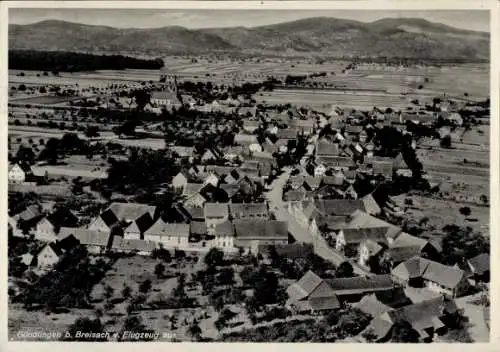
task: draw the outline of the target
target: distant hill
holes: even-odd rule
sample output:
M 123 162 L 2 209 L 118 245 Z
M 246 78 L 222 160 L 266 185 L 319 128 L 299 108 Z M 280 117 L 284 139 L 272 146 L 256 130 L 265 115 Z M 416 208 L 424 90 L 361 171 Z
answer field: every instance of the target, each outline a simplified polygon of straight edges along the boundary
M 397 19 L 389 18 L 369 23 L 324 17 L 307 19 L 265 26 L 250 28 L 243 27 L 198 29 L 192 30 L 177 26 L 148 29 L 120 29 L 102 26 L 93 26 L 67 22 L 50 20 L 28 25 L 9 25 L 9 49 L 47 50 L 149 54 L 153 55 L 172 54 L 197 54 L 219 52 L 290 55 L 311 55 L 335 57 L 395 57 L 415 59 L 464 60 L 476 61 L 489 59 L 489 33 L 463 30 L 420 19 Z

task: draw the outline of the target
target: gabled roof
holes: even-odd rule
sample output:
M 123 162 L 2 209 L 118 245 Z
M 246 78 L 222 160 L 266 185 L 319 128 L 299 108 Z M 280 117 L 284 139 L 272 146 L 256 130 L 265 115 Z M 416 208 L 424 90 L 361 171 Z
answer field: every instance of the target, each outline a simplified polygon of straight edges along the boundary
M 229 221 L 225 221 L 224 223 L 218 224 L 216 225 L 215 230 L 215 234 L 216 236 L 220 236 L 233 237 L 234 235 L 234 230 L 233 223 Z
M 190 226 L 190 233 L 194 235 L 203 235 L 207 234 L 207 227 L 205 222 L 203 221 L 193 221 L 189 224 Z
M 201 183 L 187 183 L 184 188 L 183 191 L 183 195 L 189 198 L 190 197 L 198 193 L 203 189 L 204 185 Z
M 278 139 L 288 140 L 288 139 L 292 140 L 297 138 L 298 133 L 298 129 L 296 128 L 289 128 L 285 129 L 279 129 L 277 133 L 277 134 Z
M 391 271 L 391 274 L 406 280 L 410 278 L 416 278 L 420 277 L 424 279 L 438 284 L 449 289 L 454 289 L 465 276 L 465 272 L 462 270 L 454 267 L 448 266 L 420 257 L 414 257 L 400 264 Z
M 378 243 L 386 243 L 387 241 L 385 236 L 389 228 L 383 227 L 375 227 L 373 228 L 348 228 L 341 230 L 344 234 L 344 239 L 347 244 L 358 244 L 366 240 L 371 240 Z
M 364 202 L 360 200 L 338 199 L 318 200 L 314 200 L 314 205 L 319 212 L 325 215 L 348 215 L 352 213 L 357 210 L 365 210 Z
M 62 239 L 66 238 L 71 235 L 75 237 L 81 244 L 86 245 L 107 246 L 109 242 L 110 236 L 110 232 L 93 231 L 83 228 L 75 228 L 61 227 L 59 234 L 59 238 Z
M 226 193 L 230 199 L 231 198 L 236 194 L 239 192 L 239 186 L 234 184 L 223 184 L 219 185 L 219 188 L 226 192 Z
M 153 219 L 149 213 L 146 213 L 131 223 L 126 229 L 126 231 L 133 232 L 142 233 L 151 227 L 153 223 Z
M 239 133 L 234 136 L 234 143 L 237 144 L 251 144 L 258 143 L 257 137 L 256 135 L 246 134 Z
M 204 207 L 205 209 L 205 218 L 212 218 L 217 217 L 215 218 L 227 217 L 229 214 L 229 210 L 228 203 L 205 203 Z
M 372 275 L 374 276 L 366 277 L 338 278 L 332 279 L 325 279 L 325 280 L 335 292 L 337 295 L 341 295 L 358 294 L 368 292 L 372 292 L 384 290 L 390 290 L 394 288 L 394 284 L 392 280 L 391 275 Z
M 267 216 L 268 214 L 268 210 L 267 203 L 263 202 L 259 203 L 230 203 L 229 206 L 230 212 L 233 218 L 241 218 L 258 216 L 262 215 Z
M 340 154 L 340 149 L 338 144 L 336 143 L 330 143 L 322 141 L 319 141 L 316 145 L 316 155 L 321 156 L 339 156 Z
M 348 167 L 355 166 L 355 162 L 350 157 L 334 156 L 319 156 L 316 158 L 316 162 L 324 164 L 325 166 L 336 167 Z
M 78 219 L 69 209 L 65 208 L 58 208 L 58 209 L 47 216 L 47 219 L 53 226 L 58 227 L 66 226 L 67 227 L 74 227 L 78 224 Z
M 473 272 L 480 275 L 490 270 L 490 258 L 489 254 L 485 253 L 483 253 L 467 260 Z
M 387 253 L 390 258 L 393 262 L 398 263 L 420 255 L 422 250 L 423 249 L 419 246 L 401 246 L 397 247 L 390 247 L 387 251 Z
M 37 204 L 34 204 L 27 206 L 25 210 L 18 214 L 18 218 L 24 221 L 27 221 L 32 220 L 38 217 L 42 216 L 41 206 Z
M 121 203 L 115 202 L 110 205 L 108 209 L 113 212 L 117 219 L 122 220 L 133 221 L 137 219 L 146 213 L 148 213 L 153 217 L 156 211 L 156 207 L 145 204 L 133 203 Z
M 160 217 L 143 235 L 154 236 L 162 236 L 166 235 L 171 236 L 188 237 L 190 228 L 189 224 L 177 223 L 165 223 Z
M 415 247 L 419 248 L 419 250 L 423 249 L 428 243 L 428 241 L 424 239 L 414 236 L 404 232 L 402 232 L 396 237 L 394 241 L 391 245 L 391 247 Z
M 372 161 L 373 170 L 373 174 L 376 175 L 381 175 L 385 177 L 392 177 L 393 171 L 393 163 L 391 162 L 379 161 L 373 160 L 375 161 Z
M 288 287 L 287 292 L 290 298 L 294 301 L 298 301 L 303 299 L 309 296 L 323 281 L 320 277 L 310 270 L 304 274 L 299 280 Z
M 113 236 L 112 249 L 118 250 L 129 251 L 150 252 L 154 250 L 154 249 L 158 247 L 158 243 L 151 241 L 147 241 L 135 239 L 125 239 L 119 236 Z
M 426 329 L 441 327 L 443 323 L 437 319 L 443 317 L 447 313 L 454 313 L 457 309 L 454 301 L 448 300 L 442 297 L 437 298 L 410 305 L 394 310 L 387 312 L 388 317 L 395 323 L 399 321 L 406 321 L 411 324 L 414 329 L 420 332 Z
M 204 208 L 202 207 L 182 207 L 182 209 L 191 221 L 204 221 L 205 217 L 204 212 Z
M 392 310 L 392 308 L 383 303 L 379 300 L 375 294 L 371 294 L 363 297 L 355 306 L 358 309 L 365 313 L 370 315 L 375 318 L 379 316 L 388 311 Z
M 238 239 L 262 239 L 271 238 L 288 239 L 288 226 L 286 222 L 274 220 L 262 220 L 258 219 L 256 220 L 236 220 L 233 222 L 235 227 L 235 234 Z

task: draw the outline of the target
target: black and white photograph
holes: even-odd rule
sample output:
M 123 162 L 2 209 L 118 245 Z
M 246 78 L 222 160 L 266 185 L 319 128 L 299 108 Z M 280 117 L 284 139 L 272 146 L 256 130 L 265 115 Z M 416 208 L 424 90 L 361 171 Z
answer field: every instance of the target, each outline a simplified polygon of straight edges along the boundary
M 16 342 L 269 342 L 374 343 L 490 343 L 490 145 L 491 9 L 368 9 L 353 5 L 351 9 L 237 8 L 198 8 L 189 1 L 184 8 L 141 8 L 139 1 L 134 8 L 8 6 L 8 61 L 6 125 L 7 218 L 8 296 L 8 340 Z

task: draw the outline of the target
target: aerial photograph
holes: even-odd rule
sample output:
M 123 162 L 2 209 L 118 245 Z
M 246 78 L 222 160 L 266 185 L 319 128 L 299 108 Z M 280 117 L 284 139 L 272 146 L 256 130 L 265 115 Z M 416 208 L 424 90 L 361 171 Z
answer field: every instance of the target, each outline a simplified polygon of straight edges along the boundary
M 8 8 L 8 337 L 10 341 L 167 342 L 489 343 L 490 325 L 490 10 L 274 10 L 202 9 Z

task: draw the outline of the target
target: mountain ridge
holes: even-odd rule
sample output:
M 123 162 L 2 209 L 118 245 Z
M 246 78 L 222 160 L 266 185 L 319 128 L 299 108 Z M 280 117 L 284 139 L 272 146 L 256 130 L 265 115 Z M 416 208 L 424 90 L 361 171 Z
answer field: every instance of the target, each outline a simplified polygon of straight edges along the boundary
M 9 24 L 9 49 L 19 50 L 104 52 L 115 53 L 120 52 L 155 53 L 159 55 L 174 54 L 236 53 L 243 54 L 276 54 L 291 55 L 295 54 L 336 57 L 394 57 L 418 59 L 452 59 L 485 60 L 489 59 L 489 33 L 485 32 L 465 30 L 416 18 L 386 18 L 368 23 L 359 21 L 324 17 L 315 17 L 263 26 L 190 29 L 179 26 L 167 26 L 152 28 L 117 28 L 109 26 L 92 25 L 56 20 L 47 20 L 27 25 Z

